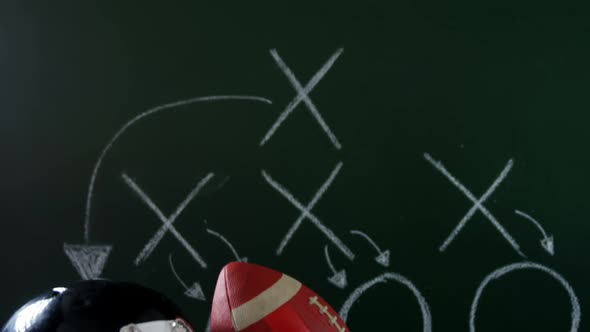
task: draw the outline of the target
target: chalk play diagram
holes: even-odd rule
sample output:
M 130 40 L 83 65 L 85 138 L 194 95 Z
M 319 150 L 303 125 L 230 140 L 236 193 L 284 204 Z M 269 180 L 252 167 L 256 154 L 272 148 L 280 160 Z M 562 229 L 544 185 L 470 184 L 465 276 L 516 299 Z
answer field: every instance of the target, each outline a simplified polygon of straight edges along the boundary
M 371 303 L 356 303 L 362 296 L 378 285 L 393 283 L 407 288 L 416 299 L 422 320 L 422 331 L 429 332 L 437 329 L 431 318 L 437 314 L 431 311 L 428 300 L 423 294 L 420 286 L 404 276 L 403 271 L 392 271 L 390 265 L 391 253 L 383 243 L 377 243 L 370 236 L 372 232 L 359 227 L 348 230 L 348 234 L 338 234 L 331 229 L 329 216 L 320 216 L 314 210 L 324 196 L 329 194 L 331 185 L 337 181 L 340 173 L 346 166 L 344 161 L 338 161 L 326 170 L 323 182 L 317 184 L 312 197 L 298 197 L 291 191 L 292 181 L 283 175 L 279 176 L 264 168 L 259 171 L 260 180 L 272 192 L 288 202 L 299 216 L 294 220 L 283 220 L 285 233 L 279 235 L 275 248 L 271 248 L 276 256 L 281 256 L 298 232 L 319 232 L 325 241 L 321 255 L 332 273 L 326 280 L 337 289 L 350 290 L 348 297 L 340 306 L 339 313 L 345 321 L 354 313 L 350 310 L 356 306 L 365 306 Z M 448 180 L 448 191 L 454 193 L 458 190 L 471 206 L 467 211 L 457 211 L 457 224 L 448 234 L 441 234 L 441 243 L 437 245 L 441 254 L 453 247 L 454 240 L 468 227 L 492 227 L 521 260 L 501 266 L 480 277 L 481 281 L 471 301 L 471 308 L 465 319 L 470 331 L 477 331 L 477 318 L 479 303 L 486 295 L 490 284 L 524 270 L 536 272 L 550 277 L 567 295 L 570 301 L 571 313 L 570 326 L 562 329 L 577 332 L 581 324 L 581 304 L 574 286 L 562 275 L 550 267 L 529 260 L 525 249 L 486 205 L 498 188 L 508 179 L 516 161 L 510 159 L 505 161 L 505 166 L 495 174 L 481 175 L 490 177 L 490 184 L 487 190 L 478 196 L 469 189 L 469 184 L 463 182 L 460 175 L 445 166 L 445 156 L 432 155 L 429 151 L 417 151 L 416 155 L 435 173 Z M 153 114 L 173 111 L 182 106 L 225 102 L 256 103 L 270 107 L 278 106 L 272 101 L 262 96 L 232 95 L 201 96 L 160 105 L 140 113 L 126 122 L 110 139 L 100 153 L 90 175 L 83 218 L 84 224 L 83 242 L 63 244 L 64 252 L 82 279 L 94 279 L 100 277 L 111 253 L 114 244 L 93 243 L 91 236 L 91 226 L 95 185 L 100 180 L 103 162 L 117 142 L 138 123 L 149 120 Z M 196 174 L 190 191 L 177 205 L 171 214 L 165 215 L 154 198 L 130 172 L 122 169 L 117 171 L 131 198 L 138 201 L 150 211 L 156 223 L 148 223 L 153 227 L 157 225 L 153 234 L 137 252 L 132 262 L 136 266 L 148 264 L 147 260 L 160 246 L 160 242 L 166 236 L 173 237 L 177 243 L 192 259 L 199 269 L 207 269 L 210 264 L 207 258 L 199 252 L 199 247 L 178 231 L 174 224 L 182 220 L 183 212 L 218 175 L 214 169 L 202 174 Z M 306 83 L 302 82 L 276 49 L 271 49 L 269 60 L 273 60 L 296 93 L 285 106 L 279 105 L 280 112 L 272 125 L 260 135 L 259 148 L 264 147 L 283 126 L 287 126 L 290 115 L 296 111 L 308 111 L 314 124 L 318 125 L 334 150 L 341 150 L 346 148 L 315 105 L 310 94 L 327 74 L 336 66 L 345 49 L 336 49 Z M 351 261 L 357 259 L 354 248 L 347 244 L 345 240 L 351 237 L 359 238 L 374 251 L 374 263 L 383 269 L 382 273 L 359 285 L 349 285 L 346 270 L 337 268 L 332 259 L 332 255 L 340 255 Z M 542 226 L 542 219 L 516 206 L 511 208 L 516 219 L 530 224 L 531 230 L 538 231 L 541 237 L 539 243 L 548 256 L 558 255 L 553 236 Z M 255 260 L 246 252 L 241 252 L 239 246 L 234 246 L 231 242 L 239 239 L 240 234 L 224 234 L 212 227 L 202 225 L 203 231 L 222 242 L 230 249 L 236 261 Z M 186 290 L 185 295 L 197 301 L 207 301 L 200 283 L 186 283 L 176 269 L 170 254 L 169 268 L 181 286 Z M 486 222 L 475 225 L 469 223 L 476 214 L 482 214 Z M 302 229 L 303 223 L 310 227 Z

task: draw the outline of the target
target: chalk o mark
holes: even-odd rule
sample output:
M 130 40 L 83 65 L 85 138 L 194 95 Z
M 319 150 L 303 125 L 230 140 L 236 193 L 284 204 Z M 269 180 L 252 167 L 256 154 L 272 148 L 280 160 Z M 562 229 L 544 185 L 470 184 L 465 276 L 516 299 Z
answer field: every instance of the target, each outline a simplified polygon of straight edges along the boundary
M 418 301 L 422 315 L 423 325 L 423 332 L 432 332 L 432 316 L 428 304 L 426 300 L 414 284 L 407 278 L 397 273 L 387 272 L 363 284 L 353 291 L 340 310 L 340 315 L 345 322 L 347 321 L 350 309 L 361 296 L 367 291 L 374 286 L 381 283 L 386 283 L 391 280 L 398 282 L 410 289 Z
M 236 100 L 262 102 L 268 104 L 272 104 L 271 100 L 261 97 L 256 96 L 234 95 L 218 95 L 216 96 L 209 96 L 197 97 L 164 104 L 150 109 L 134 117 L 122 126 L 109 141 L 100 154 L 98 159 L 95 165 L 91 176 L 87 194 L 86 203 L 84 225 L 84 239 L 87 244 L 90 240 L 90 219 L 92 204 L 92 200 L 96 178 L 99 170 L 106 155 L 111 148 L 120 137 L 132 126 L 139 121 L 149 116 L 162 111 L 171 109 L 196 103 L 205 102 Z
M 578 299 L 571 285 L 559 274 L 553 270 L 545 266 L 532 262 L 525 261 L 504 266 L 494 271 L 485 278 L 478 288 L 473 302 L 471 307 L 470 318 L 470 332 L 476 332 L 475 322 L 477 311 L 482 293 L 491 281 L 497 280 L 509 273 L 520 270 L 525 270 L 529 269 L 542 271 L 548 274 L 559 282 L 567 292 L 571 301 L 572 309 L 571 317 L 572 317 L 570 332 L 574 332 L 578 331 L 579 326 L 581 319 L 581 311 Z

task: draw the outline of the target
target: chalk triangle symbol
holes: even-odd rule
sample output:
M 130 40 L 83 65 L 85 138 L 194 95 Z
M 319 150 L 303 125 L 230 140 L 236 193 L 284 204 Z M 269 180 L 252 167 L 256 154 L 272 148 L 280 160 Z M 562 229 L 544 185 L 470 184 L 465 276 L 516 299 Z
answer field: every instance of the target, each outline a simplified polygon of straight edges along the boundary
M 554 249 L 554 240 L 553 236 L 550 236 L 541 240 L 541 244 L 546 251 L 551 255 L 554 255 L 555 250 Z
M 197 282 L 196 282 L 189 288 L 188 288 L 184 294 L 188 297 L 199 300 L 204 301 L 206 301 L 206 299 L 203 291 L 201 285 Z
M 84 245 L 68 244 L 64 243 L 63 247 L 66 255 L 70 260 L 72 264 L 82 279 L 87 280 L 98 279 L 101 275 L 109 255 L 112 249 L 112 245 Z
M 328 279 L 331 283 L 339 288 L 345 288 L 347 285 L 347 277 L 346 272 L 345 270 L 341 270 Z
M 375 259 L 376 262 L 385 267 L 389 267 L 390 261 L 390 252 L 391 251 L 387 250 L 378 255 Z

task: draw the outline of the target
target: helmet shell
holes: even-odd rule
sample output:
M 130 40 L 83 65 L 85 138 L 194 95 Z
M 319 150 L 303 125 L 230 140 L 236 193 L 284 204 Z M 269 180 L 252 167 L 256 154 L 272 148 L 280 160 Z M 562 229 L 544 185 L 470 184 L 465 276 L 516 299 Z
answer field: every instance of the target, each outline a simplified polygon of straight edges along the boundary
M 173 322 L 184 317 L 178 307 L 166 297 L 158 292 L 136 284 L 115 282 L 104 280 L 91 280 L 78 282 L 68 287 L 57 287 L 34 298 L 15 312 L 0 332 L 122 332 L 126 326 L 165 326 L 151 323 L 164 322 Z M 169 332 L 175 330 L 162 328 L 160 332 Z M 187 328 L 189 332 L 193 329 Z

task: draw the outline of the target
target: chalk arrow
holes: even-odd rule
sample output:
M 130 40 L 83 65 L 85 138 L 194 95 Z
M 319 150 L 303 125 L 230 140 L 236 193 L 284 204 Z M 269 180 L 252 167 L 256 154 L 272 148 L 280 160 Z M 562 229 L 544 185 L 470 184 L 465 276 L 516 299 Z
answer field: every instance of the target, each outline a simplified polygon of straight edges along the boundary
M 206 301 L 206 299 L 203 291 L 201 285 L 197 282 L 195 282 L 192 286 L 185 291 L 184 295 L 190 298 L 191 298 L 202 301 Z
M 112 245 L 76 245 L 64 243 L 63 247 L 66 255 L 70 260 L 72 264 L 82 279 L 86 280 L 99 279 L 109 255 L 112 249 Z
M 179 282 L 185 289 L 184 295 L 190 298 L 205 302 L 206 298 L 199 282 L 194 282 L 192 286 L 188 287 L 186 283 L 182 280 L 176 271 L 172 261 L 172 257 L 170 253 L 169 258 L 169 264 L 174 275 Z
M 534 224 L 541 232 L 543 235 L 543 239 L 540 240 L 541 245 L 544 249 L 546 251 L 551 255 L 553 256 L 555 251 L 554 250 L 554 239 L 552 235 L 548 236 L 544 229 L 542 228 L 541 224 L 529 215 L 521 211 L 515 209 L 515 213 L 520 216 L 528 220 Z
M 246 257 L 240 257 L 237 252 L 233 246 L 225 237 L 218 233 L 210 229 L 206 229 L 208 233 L 217 237 L 229 247 L 237 261 L 244 262 L 248 262 L 248 258 Z
M 390 252 L 391 251 L 387 250 L 382 252 L 376 257 L 375 256 L 375 261 L 381 265 L 385 267 L 388 267 L 390 262 Z
M 545 250 L 551 255 L 554 255 L 554 240 L 553 236 L 552 236 L 545 238 L 540 241 Z
M 351 230 L 350 232 L 351 234 L 358 235 L 364 238 L 377 250 L 378 254 L 375 258 L 375 261 L 379 264 L 385 267 L 389 267 L 390 261 L 390 251 L 388 250 L 382 251 L 377 245 L 369 236 L 362 232 L 358 230 Z
M 346 287 L 347 285 L 347 278 L 346 271 L 343 269 L 339 271 L 336 271 L 330 259 L 327 244 L 324 249 L 327 262 L 333 274 L 334 275 L 328 278 L 329 282 L 336 286 L 337 287 L 342 289 Z

